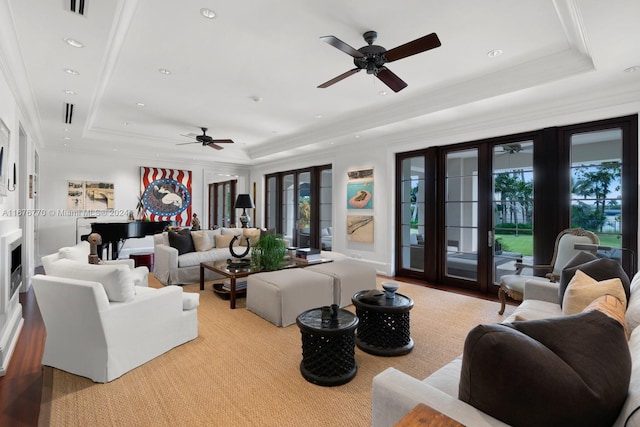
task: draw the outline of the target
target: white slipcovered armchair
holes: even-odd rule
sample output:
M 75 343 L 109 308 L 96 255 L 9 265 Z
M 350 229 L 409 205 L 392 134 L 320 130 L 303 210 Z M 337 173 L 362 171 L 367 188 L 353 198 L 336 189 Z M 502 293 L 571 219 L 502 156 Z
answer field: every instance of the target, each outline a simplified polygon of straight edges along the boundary
M 46 274 L 52 275 L 54 268 L 53 264 L 62 259 L 66 259 L 88 264 L 88 257 L 90 253 L 90 244 L 86 241 L 82 241 L 74 246 L 61 248 L 55 253 L 40 257 Z M 100 265 L 127 265 L 131 271 L 135 286 L 148 286 L 148 281 L 149 269 L 145 266 L 135 267 L 135 263 L 133 259 L 120 259 L 116 260 L 102 260 Z
M 36 275 L 32 280 L 37 302 L 41 311 L 47 335 L 42 363 L 74 374 L 87 377 L 96 382 L 108 382 L 185 342 L 195 339 L 198 335 L 197 307 L 199 302 L 199 293 L 184 293 L 179 286 L 168 286 L 160 289 L 133 286 L 130 270 L 123 266 L 100 266 L 88 264 L 82 267 L 77 261 L 61 260 L 56 267 L 59 273 L 74 277 L 60 277 Z M 66 273 L 62 271 L 63 267 L 68 269 Z M 81 280 L 83 276 L 89 280 Z

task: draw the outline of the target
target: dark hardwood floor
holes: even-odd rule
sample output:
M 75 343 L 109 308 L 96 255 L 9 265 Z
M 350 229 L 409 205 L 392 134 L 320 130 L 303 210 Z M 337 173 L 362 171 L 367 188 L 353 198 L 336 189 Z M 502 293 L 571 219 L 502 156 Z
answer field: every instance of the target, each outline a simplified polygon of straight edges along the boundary
M 43 368 L 41 363 L 45 339 L 45 329 L 32 287 L 28 292 L 19 294 L 23 312 L 24 324 L 4 377 L 0 377 L 0 426 L 14 427 L 31 426 L 38 426 L 38 421 L 42 396 L 43 376 Z

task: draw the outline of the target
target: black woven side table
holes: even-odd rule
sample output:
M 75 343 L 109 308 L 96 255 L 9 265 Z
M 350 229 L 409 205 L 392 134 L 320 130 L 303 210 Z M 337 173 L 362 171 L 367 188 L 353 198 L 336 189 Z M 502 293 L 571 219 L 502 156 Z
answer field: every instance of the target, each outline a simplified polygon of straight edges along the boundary
M 365 290 L 357 293 L 352 297 L 352 301 L 356 308 L 356 313 L 360 321 L 357 331 L 356 344 L 360 349 L 368 353 L 380 356 L 396 356 L 409 353 L 413 349 L 414 343 L 410 335 L 410 321 L 409 312 L 413 306 L 413 300 L 405 295 L 395 293 L 395 298 L 389 299 L 383 296 L 376 301 L 364 301 L 362 297 L 369 291 Z
M 322 325 L 322 308 L 316 308 L 304 312 L 298 316 L 296 322 L 300 330 L 302 339 L 302 360 L 300 364 L 300 370 L 303 377 L 309 382 L 323 386 L 335 386 L 347 383 L 355 376 L 357 369 L 354 355 L 355 351 L 355 330 L 358 324 L 358 319 L 352 312 L 342 309 L 338 309 L 338 314 L 336 319 L 326 325 Z

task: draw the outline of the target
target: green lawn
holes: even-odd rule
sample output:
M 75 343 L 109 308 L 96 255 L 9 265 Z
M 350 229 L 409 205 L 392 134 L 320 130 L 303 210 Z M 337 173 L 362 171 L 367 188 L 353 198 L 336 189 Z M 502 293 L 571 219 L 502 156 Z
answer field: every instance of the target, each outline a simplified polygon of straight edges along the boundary
M 521 253 L 526 256 L 533 256 L 533 236 L 529 235 L 508 235 L 496 234 L 495 237 L 500 238 L 502 245 L 502 250 L 505 251 L 512 252 Z
M 531 235 L 508 235 L 496 234 L 496 238 L 500 238 L 502 242 L 503 250 L 511 252 L 521 253 L 526 256 L 532 256 L 533 254 L 532 250 L 533 246 L 532 242 L 533 240 Z M 603 246 L 620 247 L 620 241 L 618 236 L 605 234 L 606 235 L 599 235 L 600 243 Z

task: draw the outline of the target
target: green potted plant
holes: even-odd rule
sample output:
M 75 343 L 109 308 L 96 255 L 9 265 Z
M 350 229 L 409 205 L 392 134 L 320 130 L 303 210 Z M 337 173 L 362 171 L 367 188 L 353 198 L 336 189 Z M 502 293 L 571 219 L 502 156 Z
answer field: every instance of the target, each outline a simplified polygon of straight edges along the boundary
M 273 271 L 280 268 L 284 260 L 287 251 L 285 240 L 280 236 L 276 234 L 264 234 L 259 239 L 252 251 L 252 259 L 255 265 L 259 266 L 260 269 L 268 271 Z

